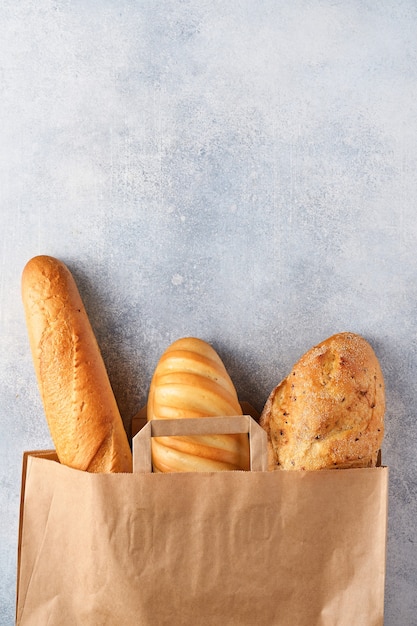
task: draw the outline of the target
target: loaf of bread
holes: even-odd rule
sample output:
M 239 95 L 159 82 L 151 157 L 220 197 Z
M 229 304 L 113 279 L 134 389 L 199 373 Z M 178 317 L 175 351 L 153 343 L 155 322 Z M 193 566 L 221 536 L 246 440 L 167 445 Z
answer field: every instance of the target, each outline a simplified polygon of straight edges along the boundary
M 93 472 L 132 472 L 132 458 L 129 443 L 96 339 L 73 277 L 64 263 L 50 256 L 36 256 L 27 263 L 22 273 L 22 296 L 35 371 L 50 433 L 60 462 L 73 468 Z
M 177 340 L 169 346 L 160 358 L 151 381 L 147 406 L 147 420 L 172 418 L 170 419 L 241 415 L 242 411 L 233 383 L 216 351 L 205 341 L 192 337 L 185 337 Z M 152 451 L 153 471 L 158 472 L 249 470 L 249 443 L 247 434 L 218 434 L 210 435 L 167 437 L 156 437 L 152 439 Z
M 271 393 L 261 414 L 260 422 L 266 431 L 268 439 L 269 469 L 291 469 L 314 470 L 329 468 L 375 467 L 384 434 L 385 393 L 383 376 L 378 359 L 369 343 L 357 334 L 346 332 L 334 335 L 308 351 L 294 366 L 291 372 Z

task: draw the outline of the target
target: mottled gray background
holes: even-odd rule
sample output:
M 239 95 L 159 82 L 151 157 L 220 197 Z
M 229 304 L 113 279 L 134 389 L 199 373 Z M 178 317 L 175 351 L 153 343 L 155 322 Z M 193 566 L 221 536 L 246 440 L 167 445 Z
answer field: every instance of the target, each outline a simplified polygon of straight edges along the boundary
M 269 392 L 307 349 L 336 331 L 349 330 L 363 334 L 374 346 L 386 376 L 387 405 L 384 462 L 391 467 L 386 602 L 386 626 L 417 625 L 416 478 L 417 432 L 415 409 L 417 394 L 417 5 L 416 1 L 248 0 L 130 0 L 2 0 L 0 7 L 0 383 L 1 429 L 0 624 L 13 624 L 21 459 L 23 450 L 51 447 L 32 367 L 20 297 L 20 275 L 25 262 L 39 252 L 64 259 L 74 273 L 100 343 L 126 426 L 135 412 L 144 404 L 152 371 L 162 351 L 179 336 L 196 335 L 212 343 L 224 361 L 241 397 L 261 409 Z

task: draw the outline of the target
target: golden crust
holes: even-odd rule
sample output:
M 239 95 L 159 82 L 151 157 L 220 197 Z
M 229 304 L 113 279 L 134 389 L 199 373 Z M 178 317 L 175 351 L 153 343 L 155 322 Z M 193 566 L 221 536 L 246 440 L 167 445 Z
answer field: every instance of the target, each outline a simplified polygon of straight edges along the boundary
M 260 422 L 268 434 L 269 469 L 297 469 L 314 470 L 328 468 L 375 467 L 384 432 L 385 394 L 383 377 L 379 362 L 370 344 L 359 335 L 347 332 L 334 335 L 311 349 L 296 363 L 290 373 L 271 393 L 261 414 Z
M 202 340 L 194 337 L 186 337 L 177 340 L 169 346 L 160 358 L 151 381 L 147 406 L 147 419 L 185 418 L 214 416 L 241 415 L 242 411 L 234 386 L 219 356 L 211 346 Z M 153 469 L 160 472 L 193 471 L 216 471 L 249 469 L 249 449 L 247 435 L 205 435 L 185 437 L 160 437 L 152 439 L 152 449 Z
M 22 296 L 34 366 L 49 428 L 60 462 L 71 467 L 92 472 L 128 472 L 132 470 L 131 451 L 99 348 L 73 277 L 68 269 L 61 261 L 49 256 L 36 256 L 28 262 L 22 273 Z

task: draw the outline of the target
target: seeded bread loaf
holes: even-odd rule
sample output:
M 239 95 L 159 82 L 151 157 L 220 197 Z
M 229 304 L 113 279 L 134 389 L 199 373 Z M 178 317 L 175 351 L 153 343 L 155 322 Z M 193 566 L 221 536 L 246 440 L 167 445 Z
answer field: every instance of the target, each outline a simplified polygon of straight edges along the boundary
M 260 422 L 266 431 L 268 437 L 269 469 L 297 469 L 314 470 L 328 468 L 375 467 L 384 432 L 385 393 L 383 376 L 379 362 L 370 344 L 362 337 L 353 333 L 346 332 L 334 335 L 308 351 L 294 366 L 291 372 L 271 393 L 261 414 Z

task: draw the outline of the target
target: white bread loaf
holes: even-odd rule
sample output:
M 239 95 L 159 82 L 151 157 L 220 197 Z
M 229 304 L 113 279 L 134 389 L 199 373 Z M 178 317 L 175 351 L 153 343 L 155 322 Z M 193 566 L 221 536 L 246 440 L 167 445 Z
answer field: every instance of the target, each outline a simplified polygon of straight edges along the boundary
M 50 256 L 36 256 L 28 262 L 22 273 L 22 296 L 35 371 L 49 429 L 60 462 L 74 468 L 91 472 L 132 472 L 131 450 L 103 360 L 93 331 L 73 277 L 64 263 Z
M 168 347 L 159 360 L 151 382 L 147 406 L 147 419 L 188 418 L 241 415 L 242 411 L 233 383 L 216 351 L 206 341 L 193 337 L 186 337 L 177 340 Z M 156 437 L 152 439 L 152 450 L 153 470 L 159 472 L 249 470 L 249 444 L 247 434 L 214 434 L 210 435 L 167 437 Z

